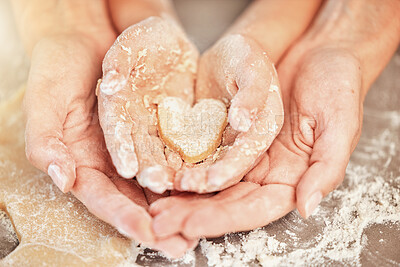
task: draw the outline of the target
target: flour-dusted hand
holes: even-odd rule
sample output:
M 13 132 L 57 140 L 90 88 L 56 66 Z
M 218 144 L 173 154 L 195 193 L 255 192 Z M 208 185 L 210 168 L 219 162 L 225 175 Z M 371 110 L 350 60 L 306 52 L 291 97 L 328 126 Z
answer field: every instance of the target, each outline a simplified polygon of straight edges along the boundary
M 242 35 L 227 35 L 201 57 L 195 93 L 197 101 L 207 98 L 219 99 L 228 106 L 228 125 L 223 136 L 222 145 L 216 153 L 213 158 L 197 166 L 185 165 L 176 175 L 175 185 L 177 189 L 185 191 L 192 191 L 201 193 L 221 190 L 239 182 L 248 171 L 252 168 L 259 158 L 268 148 L 282 127 L 283 121 L 283 108 L 277 74 L 273 65 L 267 55 L 255 41 Z
M 181 171 L 177 173 L 175 183 L 177 189 L 204 193 L 224 189 L 239 182 L 243 177 L 261 158 L 281 129 L 283 122 L 283 110 L 279 82 L 273 62 L 277 63 L 289 47 L 302 33 L 306 29 L 320 5 L 321 1 L 295 0 L 289 2 L 292 8 L 288 9 L 286 2 L 278 1 L 254 1 L 244 13 L 218 42 L 202 56 L 200 61 L 195 94 L 196 100 L 204 98 L 215 98 L 224 101 L 229 109 L 228 120 L 229 124 L 224 133 L 221 147 L 216 152 L 213 156 L 197 166 L 184 166 Z
M 130 27 L 121 34 L 108 52 L 103 63 L 103 77 L 98 87 L 99 110 L 100 120 L 105 137 L 107 147 L 117 171 L 122 177 L 131 178 L 135 176 L 141 185 L 150 189 L 154 192 L 161 193 L 168 189 L 172 189 L 175 171 L 181 167 L 182 160 L 179 155 L 165 147 L 158 135 L 157 103 L 167 96 L 179 97 L 188 104 L 193 104 L 193 85 L 197 68 L 198 51 L 187 39 L 181 28 L 173 20 L 156 17 L 152 17 Z

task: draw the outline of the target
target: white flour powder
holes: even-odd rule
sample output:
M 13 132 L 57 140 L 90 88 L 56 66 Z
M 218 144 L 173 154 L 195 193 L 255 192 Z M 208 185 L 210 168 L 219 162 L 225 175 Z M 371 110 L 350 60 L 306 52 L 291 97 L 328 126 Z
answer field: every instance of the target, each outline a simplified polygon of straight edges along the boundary
M 314 237 L 306 241 L 301 230 L 307 230 L 307 220 L 303 220 L 297 212 L 293 212 L 279 221 L 264 228 L 255 230 L 247 234 L 237 234 L 238 241 L 232 244 L 231 235 L 224 236 L 224 242 L 220 243 L 205 240 L 201 240 L 201 249 L 208 260 L 208 264 L 214 266 L 238 266 L 255 263 L 265 266 L 299 264 L 316 265 L 339 262 L 354 265 L 360 265 L 360 254 L 367 241 L 367 236 L 362 234 L 369 225 L 391 222 L 400 222 L 400 176 L 396 176 L 386 180 L 380 175 L 380 169 L 369 164 L 358 165 L 350 163 L 348 167 L 344 184 L 324 199 L 316 213 L 309 219 L 313 225 L 312 229 Z M 382 160 L 386 163 L 391 161 L 392 156 L 396 155 L 396 136 L 391 136 L 388 131 L 384 131 L 378 139 L 369 139 L 369 144 L 376 149 L 371 156 L 374 160 Z M 278 225 L 288 226 L 286 230 L 281 226 L 285 234 L 270 234 L 275 231 Z M 386 173 L 385 177 L 394 175 Z

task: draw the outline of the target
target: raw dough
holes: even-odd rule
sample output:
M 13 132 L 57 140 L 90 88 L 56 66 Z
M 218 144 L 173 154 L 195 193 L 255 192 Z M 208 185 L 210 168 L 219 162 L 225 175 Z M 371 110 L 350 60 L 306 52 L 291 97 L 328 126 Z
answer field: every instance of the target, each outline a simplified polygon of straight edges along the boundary
M 11 100 L 5 103 L 0 103 L 0 208 L 8 213 L 15 227 L 20 243 L 18 247 L 10 254 L 0 261 L 0 266 L 105 266 L 134 265 L 137 254 L 137 249 L 131 246 L 131 241 L 123 237 L 113 228 L 95 217 L 77 200 L 70 194 L 63 194 L 53 183 L 48 176 L 31 166 L 25 158 L 23 133 L 24 127 L 21 110 L 21 105 L 23 90 L 20 90 Z
M 204 159 L 216 150 L 220 143 L 222 135 L 227 123 L 227 112 L 225 104 L 218 100 L 214 99 L 202 99 L 197 104 L 192 107 L 185 101 L 177 97 L 164 97 L 158 105 L 158 124 L 160 136 L 169 148 L 179 153 L 183 160 L 189 163 L 196 163 Z

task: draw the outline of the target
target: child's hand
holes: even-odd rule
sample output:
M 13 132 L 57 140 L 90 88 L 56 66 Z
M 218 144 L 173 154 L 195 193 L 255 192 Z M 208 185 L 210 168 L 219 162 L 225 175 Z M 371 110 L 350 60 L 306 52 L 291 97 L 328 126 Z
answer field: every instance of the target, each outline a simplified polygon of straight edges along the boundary
M 278 79 L 274 66 L 263 51 L 255 41 L 242 35 L 227 35 L 203 55 L 200 62 L 195 93 L 196 100 L 204 98 L 211 98 L 220 99 L 229 106 L 228 119 L 229 124 L 224 133 L 221 147 L 218 152 L 219 158 L 214 162 L 207 160 L 203 163 L 193 168 L 184 166 L 176 175 L 175 188 L 184 191 L 192 191 L 201 193 L 222 190 L 239 182 L 243 177 L 256 163 L 268 148 L 279 132 L 283 123 L 283 108 Z
M 193 85 L 197 69 L 198 52 L 194 46 L 189 42 L 181 29 L 172 20 L 152 17 L 132 26 L 122 33 L 107 54 L 103 63 L 103 78 L 98 88 L 99 109 L 100 121 L 105 137 L 107 147 L 117 171 L 123 178 L 136 178 L 141 185 L 148 188 L 157 193 L 161 193 L 168 189 L 172 189 L 175 171 L 181 167 L 182 161 L 178 154 L 165 148 L 157 133 L 157 102 L 161 97 L 170 96 L 180 97 L 192 105 L 193 99 Z

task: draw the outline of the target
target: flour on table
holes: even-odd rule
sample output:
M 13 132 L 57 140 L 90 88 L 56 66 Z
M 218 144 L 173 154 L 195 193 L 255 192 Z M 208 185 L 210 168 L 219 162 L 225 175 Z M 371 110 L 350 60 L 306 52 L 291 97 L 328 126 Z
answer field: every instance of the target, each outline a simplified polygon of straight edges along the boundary
M 307 228 L 307 220 L 302 219 L 297 212 L 293 212 L 280 220 L 263 228 L 252 231 L 247 234 L 231 234 L 225 236 L 223 242 L 216 243 L 212 241 L 201 240 L 201 249 L 211 266 L 241 266 L 245 264 L 252 264 L 264 266 L 284 266 L 294 264 L 320 265 L 330 263 L 338 263 L 354 265 L 360 265 L 360 256 L 363 249 L 368 242 L 368 238 L 363 231 L 372 224 L 400 223 L 400 175 L 386 181 L 375 166 L 361 165 L 350 163 L 347 169 L 345 183 L 325 198 L 316 212 L 309 220 L 315 225 L 311 228 Z M 370 146 L 375 148 L 374 154 L 369 156 L 374 160 L 379 160 L 383 161 L 389 159 L 396 154 L 396 142 L 386 129 L 380 136 L 369 140 Z M 317 229 L 317 233 L 309 239 L 301 237 L 302 230 L 314 230 Z M 276 234 L 277 230 L 283 230 L 285 234 Z M 363 153 L 372 153 L 368 149 Z M 232 237 L 237 240 L 232 242 Z M 378 242 L 383 243 L 385 239 Z

